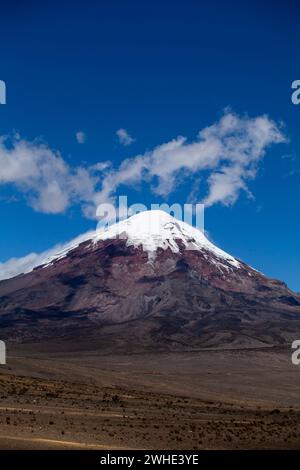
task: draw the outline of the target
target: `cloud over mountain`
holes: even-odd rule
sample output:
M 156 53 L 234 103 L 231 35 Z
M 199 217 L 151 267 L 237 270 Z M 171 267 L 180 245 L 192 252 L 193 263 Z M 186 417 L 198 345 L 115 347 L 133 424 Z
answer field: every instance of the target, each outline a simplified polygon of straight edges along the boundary
M 144 153 L 124 160 L 118 168 L 113 168 L 109 161 L 99 162 L 95 165 L 71 167 L 59 152 L 52 149 L 46 144 L 38 140 L 30 142 L 16 135 L 11 138 L 5 137 L 0 138 L 0 185 L 10 185 L 23 195 L 27 202 L 34 210 L 51 214 L 64 213 L 71 205 L 80 204 L 85 217 L 95 218 L 96 208 L 99 203 L 112 201 L 120 185 L 131 187 L 143 181 L 148 184 L 149 191 L 166 198 L 176 189 L 179 182 L 192 176 L 200 187 L 193 186 L 193 197 L 209 206 L 218 203 L 229 205 L 235 202 L 242 190 L 250 194 L 247 185 L 248 181 L 255 178 L 260 163 L 270 145 L 285 142 L 285 137 L 278 124 L 265 115 L 252 118 L 245 116 L 238 116 L 227 109 L 219 121 L 201 130 L 194 141 L 188 142 L 185 137 L 179 136 Z

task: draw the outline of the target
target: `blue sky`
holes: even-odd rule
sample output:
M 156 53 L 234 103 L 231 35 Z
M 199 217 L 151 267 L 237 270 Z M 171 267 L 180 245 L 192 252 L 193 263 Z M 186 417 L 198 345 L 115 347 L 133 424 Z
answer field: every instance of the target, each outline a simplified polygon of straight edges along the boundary
M 206 211 L 206 227 L 213 242 L 270 276 L 282 279 L 294 290 L 300 291 L 299 271 L 300 139 L 300 107 L 291 103 L 291 82 L 300 78 L 299 61 L 299 7 L 296 2 L 220 1 L 153 1 L 149 2 L 123 1 L 90 1 L 84 2 L 13 2 L 1 8 L 0 46 L 1 50 L 0 77 L 7 85 L 7 105 L 0 105 L 0 136 L 11 136 L 3 141 L 0 174 L 0 212 L 2 223 L 0 234 L 0 261 L 4 262 L 12 257 L 21 257 L 31 252 L 39 252 L 95 227 L 95 221 L 87 216 L 87 199 L 99 193 L 111 173 L 119 177 L 121 164 L 128 158 L 132 169 L 137 156 L 152 155 L 154 149 L 182 135 L 187 139 L 183 149 L 189 159 L 190 145 L 198 141 L 197 134 L 208 126 L 217 125 L 230 108 L 238 120 L 233 131 L 234 139 L 244 133 L 251 142 L 248 128 L 256 117 L 266 115 L 285 139 L 269 138 L 272 142 L 263 146 L 259 156 L 251 155 L 252 161 L 241 169 L 244 189 L 236 190 L 231 198 L 215 200 Z M 158 173 L 153 172 L 153 162 L 147 164 L 147 177 L 115 184 L 109 197 L 127 193 L 130 202 L 185 202 L 191 195 L 201 203 L 210 192 L 209 177 L 224 171 L 224 162 L 215 165 L 174 171 L 170 177 L 174 179 L 172 188 L 156 191 L 161 186 Z M 44 194 L 45 180 L 36 180 L 33 173 L 25 177 L 29 163 L 17 168 L 19 173 L 7 178 L 6 159 L 31 158 L 41 152 L 38 165 L 48 162 L 47 170 L 55 180 L 57 171 L 61 179 L 59 191 L 63 190 L 65 171 L 66 187 L 72 180 L 72 189 L 68 189 L 69 201 L 61 201 L 51 192 Z M 95 175 L 91 168 L 100 162 L 102 170 Z M 78 167 L 87 173 L 78 178 Z M 74 182 L 84 186 L 74 191 Z M 92 178 L 98 179 L 91 191 Z

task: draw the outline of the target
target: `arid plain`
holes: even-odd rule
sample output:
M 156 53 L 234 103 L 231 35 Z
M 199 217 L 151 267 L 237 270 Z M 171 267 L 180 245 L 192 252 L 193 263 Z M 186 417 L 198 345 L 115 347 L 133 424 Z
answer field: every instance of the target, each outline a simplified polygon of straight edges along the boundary
M 7 365 L 0 368 L 0 448 L 5 449 L 239 449 L 300 448 L 300 368 L 292 364 L 290 349 L 215 350 L 179 353 L 114 355 L 104 355 L 96 351 L 46 354 L 23 346 L 19 348 L 15 346 L 8 355 Z

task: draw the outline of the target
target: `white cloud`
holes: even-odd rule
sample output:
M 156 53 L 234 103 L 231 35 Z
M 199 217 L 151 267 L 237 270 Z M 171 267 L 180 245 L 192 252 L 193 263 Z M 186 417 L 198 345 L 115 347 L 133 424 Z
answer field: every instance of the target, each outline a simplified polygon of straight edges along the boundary
M 71 167 L 65 162 L 60 153 L 51 149 L 44 143 L 37 140 L 30 142 L 22 139 L 17 135 L 11 138 L 4 137 L 0 138 L 0 185 L 13 185 L 25 198 L 28 204 L 36 211 L 52 214 L 64 213 L 71 204 L 81 204 L 84 210 L 91 206 L 95 209 L 95 202 L 97 189 L 108 165 L 106 161 L 90 167 Z
M 116 131 L 116 134 L 119 140 L 120 144 L 125 145 L 123 146 L 128 146 L 134 142 L 136 140 L 130 136 L 126 129 L 121 128 Z
M 235 202 L 241 190 L 250 193 L 247 187 L 247 181 L 255 178 L 258 166 L 265 154 L 267 148 L 272 144 L 280 143 L 286 140 L 279 126 L 266 115 L 253 118 L 246 116 L 241 117 L 227 110 L 218 122 L 201 130 L 196 140 L 188 143 L 186 138 L 180 136 L 149 151 L 144 154 L 123 161 L 118 170 L 111 171 L 104 180 L 101 193 L 103 197 L 112 196 L 120 184 L 135 185 L 143 180 L 152 183 L 156 180 L 156 185 L 152 187 L 152 191 L 164 197 L 168 196 L 176 187 L 179 181 L 186 177 L 190 177 L 206 180 L 208 187 L 208 194 L 200 200 L 208 206 L 218 203 L 229 205 Z M 192 192 L 195 196 L 195 186 Z M 201 179 L 202 174 L 206 176 Z
M 5 262 L 0 264 L 0 280 L 7 279 L 16 276 L 16 275 L 30 272 L 33 268 L 49 263 L 55 255 L 56 257 L 59 252 L 63 255 L 63 251 L 68 251 L 72 247 L 78 246 L 81 243 L 89 239 L 94 235 L 94 231 L 90 231 L 83 234 L 68 242 L 56 245 L 50 249 L 38 254 L 36 253 L 31 253 L 23 257 L 19 258 L 12 258 Z
M 12 258 L 4 263 L 0 263 L 0 280 L 8 279 L 22 273 L 26 273 L 30 271 L 34 266 L 36 261 L 39 264 L 40 257 L 35 252 L 21 258 Z
M 38 141 L 28 142 L 17 135 L 11 139 L 0 137 L 0 185 L 14 185 L 25 198 L 28 204 L 37 211 L 56 214 L 65 212 L 71 205 L 79 204 L 87 218 L 95 218 L 96 208 L 99 203 L 113 202 L 119 185 L 135 187 L 143 181 L 149 184 L 149 190 L 165 198 L 186 178 L 192 178 L 191 191 L 194 202 L 203 202 L 208 206 L 218 203 L 230 205 L 236 201 L 241 191 L 251 195 L 247 185 L 248 181 L 255 178 L 259 164 L 263 158 L 268 147 L 272 144 L 285 142 L 285 137 L 277 124 L 265 115 L 253 118 L 245 116 L 241 117 L 227 110 L 219 121 L 201 130 L 195 140 L 191 142 L 181 136 L 158 146 L 143 154 L 124 160 L 117 169 L 113 169 L 110 162 L 99 162 L 91 166 L 71 167 L 58 152 L 51 149 L 45 143 Z
M 76 139 L 79 144 L 84 144 L 86 141 L 86 136 L 85 132 L 81 131 L 77 131 L 79 132 L 76 132 Z

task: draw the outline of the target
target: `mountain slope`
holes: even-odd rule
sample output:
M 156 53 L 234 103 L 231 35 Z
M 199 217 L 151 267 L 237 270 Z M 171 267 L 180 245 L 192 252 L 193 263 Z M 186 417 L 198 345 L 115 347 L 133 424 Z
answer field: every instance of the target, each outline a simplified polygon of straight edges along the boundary
M 36 342 L 57 348 L 99 348 L 105 351 L 131 351 L 166 349 L 190 349 L 202 347 L 253 347 L 283 344 L 296 338 L 300 330 L 300 297 L 288 289 L 284 283 L 269 279 L 211 244 L 200 231 L 160 211 L 149 211 L 132 217 L 113 226 L 84 238 L 68 247 L 28 273 L 0 282 L 0 325 L 2 339 L 20 342 Z

